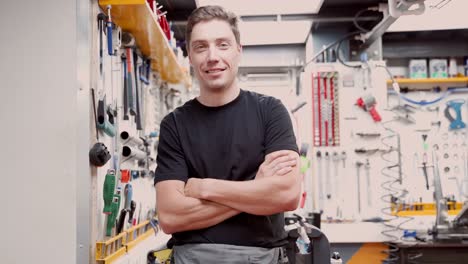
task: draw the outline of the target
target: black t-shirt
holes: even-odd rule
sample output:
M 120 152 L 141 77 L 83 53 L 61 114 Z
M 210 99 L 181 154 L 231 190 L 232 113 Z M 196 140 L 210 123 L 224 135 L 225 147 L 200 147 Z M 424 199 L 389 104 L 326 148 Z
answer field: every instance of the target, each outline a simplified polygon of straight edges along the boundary
M 155 183 L 166 180 L 180 180 L 186 182 L 190 177 L 203 178 L 211 178 L 236 181 L 253 180 L 258 169 L 267 154 L 280 150 L 298 150 L 289 114 L 283 104 L 276 98 L 248 91 L 241 90 L 239 95 L 236 99 L 225 105 L 217 107 L 208 107 L 203 105 L 195 99 L 189 101 L 166 116 L 161 122 L 157 161 L 157 168 L 155 174 Z M 179 245 L 191 243 L 212 243 L 262 247 L 269 248 L 286 245 L 286 234 L 284 230 L 284 218 L 282 213 L 266 216 L 261 216 L 245 213 L 241 213 L 218 224 L 208 228 L 177 233 L 173 234 L 174 245 Z

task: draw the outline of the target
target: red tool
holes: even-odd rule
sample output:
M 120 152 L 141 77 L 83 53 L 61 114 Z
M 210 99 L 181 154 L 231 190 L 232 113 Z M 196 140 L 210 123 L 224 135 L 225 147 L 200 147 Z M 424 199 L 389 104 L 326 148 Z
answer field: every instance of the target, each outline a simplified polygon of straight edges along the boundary
M 356 105 L 357 105 L 367 112 L 369 112 L 375 122 L 380 122 L 381 120 L 381 118 L 375 107 L 376 106 L 376 102 L 375 97 L 374 97 L 371 95 L 367 95 L 362 97 L 357 100 Z

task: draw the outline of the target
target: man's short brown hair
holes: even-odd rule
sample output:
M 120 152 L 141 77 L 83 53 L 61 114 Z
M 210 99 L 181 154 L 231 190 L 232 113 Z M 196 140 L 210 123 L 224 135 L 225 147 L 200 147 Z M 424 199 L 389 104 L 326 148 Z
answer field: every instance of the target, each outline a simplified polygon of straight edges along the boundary
M 198 23 L 204 21 L 208 21 L 216 19 L 220 20 L 225 21 L 229 24 L 233 33 L 238 44 L 240 44 L 240 35 L 238 27 L 238 17 L 232 12 L 226 10 L 220 6 L 212 5 L 207 6 L 203 6 L 196 9 L 192 12 L 188 19 L 186 31 L 186 46 L 187 50 L 189 50 L 191 35 L 194 26 Z

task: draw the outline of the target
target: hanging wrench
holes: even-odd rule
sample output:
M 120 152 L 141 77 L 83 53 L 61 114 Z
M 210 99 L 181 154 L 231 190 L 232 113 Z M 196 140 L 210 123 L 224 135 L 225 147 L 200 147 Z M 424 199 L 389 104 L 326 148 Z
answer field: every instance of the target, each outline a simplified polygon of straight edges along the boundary
M 371 207 L 372 205 L 372 190 L 370 182 L 370 166 L 369 159 L 366 159 L 365 168 L 366 177 L 367 193 L 367 201 L 368 207 Z
M 361 166 L 365 163 L 358 161 L 355 163 L 356 167 L 357 185 L 357 192 L 358 208 L 358 212 L 360 215 L 361 211 L 361 200 L 360 195 L 361 197 L 360 184 L 360 172 Z
M 324 208 L 324 201 L 322 176 L 322 155 L 320 151 L 317 151 L 316 155 L 318 172 L 318 184 L 319 202 L 319 210 L 322 212 Z
M 345 151 L 342 151 L 341 156 L 343 167 L 344 170 L 346 167 L 346 160 L 347 156 Z
M 340 158 L 337 152 L 335 151 L 333 154 L 332 159 L 334 167 L 334 179 L 335 192 L 333 193 L 337 194 L 340 193 L 339 182 L 340 184 L 339 175 L 339 164 Z
M 331 199 L 331 185 L 330 168 L 330 160 L 329 153 L 327 152 L 325 152 L 326 170 L 326 193 L 327 199 Z

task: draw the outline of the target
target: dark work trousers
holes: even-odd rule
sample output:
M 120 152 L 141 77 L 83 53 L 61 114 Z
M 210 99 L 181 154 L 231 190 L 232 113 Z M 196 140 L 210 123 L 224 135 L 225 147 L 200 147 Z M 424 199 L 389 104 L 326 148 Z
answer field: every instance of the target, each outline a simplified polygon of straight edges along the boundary
M 238 246 L 221 244 L 187 244 L 180 246 L 174 246 L 173 251 L 173 255 L 175 264 L 277 264 L 278 262 L 280 248 L 274 248 L 272 249 L 257 247 Z

